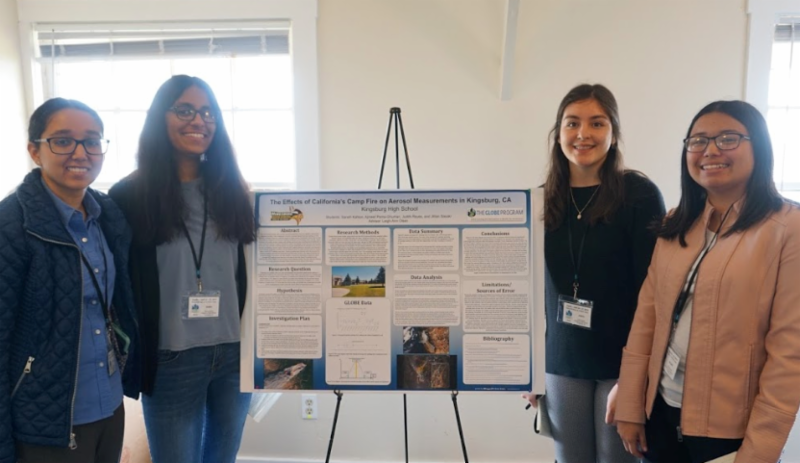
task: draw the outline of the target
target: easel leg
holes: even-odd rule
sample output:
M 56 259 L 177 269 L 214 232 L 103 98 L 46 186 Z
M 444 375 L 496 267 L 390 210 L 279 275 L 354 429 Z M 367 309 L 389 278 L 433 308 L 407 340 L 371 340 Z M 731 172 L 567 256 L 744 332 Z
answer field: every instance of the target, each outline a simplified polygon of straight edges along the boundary
M 405 462 L 407 463 L 409 462 L 408 453 L 408 437 L 407 414 L 407 396 L 404 392 L 403 396 L 404 414 L 404 421 L 405 443 Z
M 464 463 L 469 463 L 462 426 L 457 401 L 458 391 L 452 391 L 451 395 L 454 407 L 456 419 L 458 427 L 464 459 Z
M 408 174 L 409 176 L 410 188 L 413 189 L 415 188 L 413 178 L 407 146 L 405 138 L 402 120 L 398 110 L 397 117 L 398 121 L 404 149 L 407 168 Z
M 325 462 L 329 463 L 333 444 L 334 440 L 337 422 L 340 409 L 340 406 L 343 394 L 341 391 L 335 390 L 333 391 L 337 398 L 337 402 L 333 422 L 331 435 L 328 448 Z
M 392 125 L 395 118 L 395 113 L 392 109 L 390 112 L 389 124 L 388 125 L 385 143 L 383 155 L 379 177 L 378 185 L 377 189 L 381 189 L 382 182 L 386 160 L 386 156 L 388 151 L 390 137 Z
M 394 126 L 395 130 L 394 138 L 395 144 L 396 178 L 396 188 L 400 190 L 400 182 L 399 151 L 398 128 L 399 107 L 398 109 L 398 113 L 396 113 Z

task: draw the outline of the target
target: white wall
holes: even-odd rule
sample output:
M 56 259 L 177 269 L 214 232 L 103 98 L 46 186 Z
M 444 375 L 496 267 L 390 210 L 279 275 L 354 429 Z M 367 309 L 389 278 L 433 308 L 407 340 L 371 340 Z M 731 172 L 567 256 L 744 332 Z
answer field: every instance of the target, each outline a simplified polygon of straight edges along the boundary
M 319 5 L 319 59 L 321 112 L 322 186 L 328 189 L 363 189 L 376 187 L 390 106 L 400 106 L 417 188 L 531 187 L 540 184 L 547 157 L 547 138 L 560 98 L 578 82 L 602 82 L 611 88 L 619 100 L 627 164 L 646 173 L 660 186 L 669 206 L 678 203 L 680 144 L 693 114 L 714 99 L 743 97 L 747 21 L 744 0 L 523 0 L 520 6 L 512 96 L 509 101 L 499 101 L 504 2 L 493 0 L 322 0 Z M 517 396 L 463 396 L 460 400 L 470 462 L 553 462 L 552 443 L 531 433 L 531 416 Z M 393 395 L 345 395 L 332 457 L 337 461 L 403 461 L 403 398 Z M 263 424 L 247 424 L 242 456 L 321 461 L 325 456 L 335 402 L 332 392 L 322 396 L 319 421 L 300 421 L 298 397 L 284 396 Z M 463 462 L 449 396 L 409 396 L 411 462 Z M 393 166 L 384 178 L 385 185 L 394 186 Z
M 327 0 L 320 2 L 319 39 L 323 188 L 375 188 L 390 106 L 401 106 L 417 188 L 536 186 L 541 182 L 547 152 L 546 137 L 559 102 L 568 89 L 581 82 L 602 82 L 611 88 L 619 100 L 627 164 L 650 175 L 661 187 L 671 205 L 678 201 L 679 146 L 692 116 L 703 104 L 719 98 L 742 98 L 745 63 L 746 19 L 744 0 L 535 0 L 521 2 L 512 99 L 499 101 L 500 61 L 504 1 L 489 0 L 462 2 L 443 0 L 372 1 L 368 0 Z
M 7 193 L 17 185 L 29 168 L 28 155 L 26 149 L 26 141 L 27 113 L 24 101 L 25 94 L 22 77 L 22 71 L 19 42 L 19 33 L 17 25 L 17 6 L 15 0 L 0 0 L 0 139 L 2 143 L 4 156 L 0 170 L 0 198 L 5 197 Z

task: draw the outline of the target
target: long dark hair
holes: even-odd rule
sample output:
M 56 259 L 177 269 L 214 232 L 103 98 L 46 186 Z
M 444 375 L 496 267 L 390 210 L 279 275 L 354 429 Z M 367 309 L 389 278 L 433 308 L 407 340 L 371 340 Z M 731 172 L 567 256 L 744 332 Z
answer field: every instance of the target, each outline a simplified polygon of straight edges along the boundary
M 165 82 L 158 90 L 148 111 L 140 138 L 137 156 L 138 168 L 131 177 L 137 199 L 133 217 L 142 232 L 139 238 L 142 242 L 159 244 L 169 241 L 179 233 L 185 212 L 174 149 L 167 132 L 166 115 L 168 110 L 188 88 L 194 86 L 204 91 L 216 116 L 216 130 L 212 141 L 205 155 L 207 160 L 200 165 L 200 175 L 208 198 L 209 214 L 215 222 L 220 238 L 248 244 L 254 240 L 255 231 L 254 218 L 247 187 L 236 162 L 233 147 L 225 126 L 218 102 L 209 85 L 200 78 L 183 75 L 175 75 Z
M 53 115 L 64 109 L 73 109 L 82 111 L 90 115 L 99 126 L 102 134 L 104 131 L 104 125 L 98 113 L 86 104 L 79 101 L 57 97 L 48 100 L 38 107 L 30 117 L 28 129 L 28 141 L 36 144 L 35 140 L 40 139 Z
M 572 88 L 562 100 L 558 109 L 555 124 L 550 132 L 551 148 L 547 176 L 544 187 L 545 205 L 543 216 L 546 230 L 554 230 L 561 225 L 569 207 L 570 189 L 569 181 L 570 177 L 569 162 L 560 146 L 560 129 L 565 109 L 573 103 L 593 99 L 600 105 L 610 120 L 614 140 L 599 171 L 601 184 L 593 205 L 586 213 L 589 223 L 594 224 L 601 220 L 605 221 L 610 220 L 612 214 L 621 206 L 624 199 L 624 174 L 622 156 L 618 146 L 621 136 L 618 107 L 615 98 L 609 89 L 599 84 L 583 84 Z
M 767 124 L 765 119 L 755 107 L 743 101 L 714 101 L 699 111 L 692 120 L 686 135 L 688 139 L 697 120 L 704 115 L 711 113 L 720 113 L 728 115 L 744 125 L 748 132 L 753 151 L 754 163 L 753 170 L 747 183 L 745 197 L 741 212 L 737 219 L 723 236 L 746 230 L 766 218 L 770 213 L 780 210 L 784 201 L 774 185 L 773 174 L 773 151 Z M 687 164 L 687 152 L 684 145 L 681 158 L 681 198 L 678 206 L 665 220 L 659 232 L 659 236 L 669 240 L 678 238 L 682 247 L 687 246 L 685 235 L 704 210 L 707 197 L 705 189 L 695 182 L 690 175 Z

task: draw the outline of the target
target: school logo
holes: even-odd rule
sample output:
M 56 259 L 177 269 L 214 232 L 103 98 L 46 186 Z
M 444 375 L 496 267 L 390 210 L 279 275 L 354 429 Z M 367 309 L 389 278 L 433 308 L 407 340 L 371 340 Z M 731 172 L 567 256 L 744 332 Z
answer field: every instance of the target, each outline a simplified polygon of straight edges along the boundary
M 468 212 L 467 213 L 468 217 L 475 217 L 476 215 L 476 210 L 475 212 L 474 208 L 470 208 Z
M 272 221 L 287 221 L 294 220 L 298 226 L 303 218 L 303 212 L 296 208 L 290 207 L 288 212 L 282 212 L 272 211 L 270 219 Z
M 191 309 L 193 312 L 197 312 L 199 309 L 200 308 L 198 304 L 193 304 L 191 308 Z

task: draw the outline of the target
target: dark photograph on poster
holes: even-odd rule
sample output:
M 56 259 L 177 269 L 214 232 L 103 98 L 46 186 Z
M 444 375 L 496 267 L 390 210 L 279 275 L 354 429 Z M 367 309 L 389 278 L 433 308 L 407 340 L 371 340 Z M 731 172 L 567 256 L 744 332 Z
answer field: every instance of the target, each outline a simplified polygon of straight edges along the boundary
M 409 390 L 456 390 L 456 375 L 457 356 L 453 355 L 397 355 L 398 388 Z

